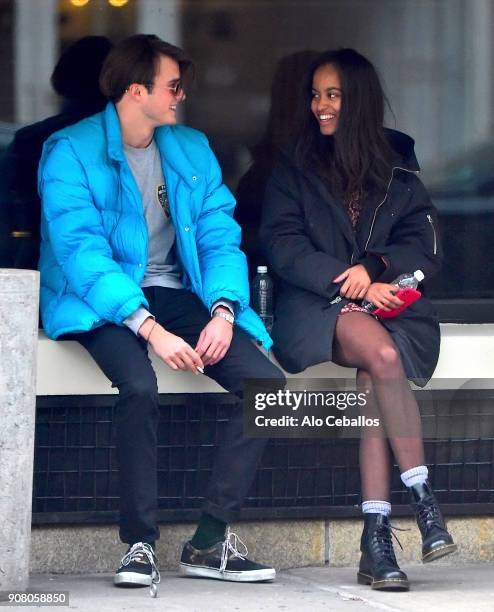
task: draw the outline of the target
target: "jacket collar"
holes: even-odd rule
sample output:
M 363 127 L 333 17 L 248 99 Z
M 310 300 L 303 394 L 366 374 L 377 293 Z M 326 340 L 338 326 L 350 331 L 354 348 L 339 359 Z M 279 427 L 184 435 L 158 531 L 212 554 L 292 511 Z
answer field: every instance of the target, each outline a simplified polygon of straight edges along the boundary
M 125 161 L 125 156 L 123 150 L 122 134 L 118 114 L 115 105 L 111 102 L 109 102 L 104 111 L 104 121 L 107 139 L 107 149 L 109 157 L 120 162 Z
M 203 175 L 195 166 L 183 146 L 184 139 L 179 137 L 180 130 L 184 128 L 180 126 L 172 125 L 167 125 L 156 128 L 155 132 L 155 140 L 159 149 L 163 161 L 176 172 L 191 190 L 197 188 L 201 181 Z
M 187 185 L 192 190 L 196 188 L 200 183 L 201 173 L 194 167 L 192 162 L 186 154 L 177 135 L 178 126 L 170 126 L 167 125 L 156 128 L 154 136 L 156 142 L 162 159 L 162 165 L 171 167 Z M 109 157 L 119 162 L 125 162 L 126 160 L 124 152 L 120 122 L 116 108 L 113 102 L 109 102 L 106 107 L 104 113 L 104 120 L 107 137 L 107 149 Z
M 421 171 L 414 150 L 415 140 L 408 135 L 402 132 L 388 128 L 383 129 L 395 154 L 395 158 L 393 161 L 393 166 L 400 167 L 415 172 Z

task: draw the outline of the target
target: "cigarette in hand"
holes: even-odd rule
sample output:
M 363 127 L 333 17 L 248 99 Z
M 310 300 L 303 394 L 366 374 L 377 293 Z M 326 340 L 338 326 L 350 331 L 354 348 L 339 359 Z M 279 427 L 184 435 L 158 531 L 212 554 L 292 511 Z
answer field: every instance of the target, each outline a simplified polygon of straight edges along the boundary
M 196 365 L 196 369 L 202 374 L 204 374 L 204 369 L 200 366 Z

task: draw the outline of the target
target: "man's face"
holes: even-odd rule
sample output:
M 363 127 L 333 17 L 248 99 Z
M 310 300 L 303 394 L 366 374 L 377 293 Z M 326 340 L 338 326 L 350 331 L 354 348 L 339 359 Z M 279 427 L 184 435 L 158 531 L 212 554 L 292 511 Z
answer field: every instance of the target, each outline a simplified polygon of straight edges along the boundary
M 142 101 L 142 110 L 144 114 L 155 127 L 161 125 L 176 123 L 176 112 L 177 104 L 181 102 L 185 99 L 185 95 L 182 89 L 177 87 L 181 82 L 181 77 L 178 64 L 175 60 L 163 55 L 160 58 L 158 69 L 151 92 L 145 90 Z

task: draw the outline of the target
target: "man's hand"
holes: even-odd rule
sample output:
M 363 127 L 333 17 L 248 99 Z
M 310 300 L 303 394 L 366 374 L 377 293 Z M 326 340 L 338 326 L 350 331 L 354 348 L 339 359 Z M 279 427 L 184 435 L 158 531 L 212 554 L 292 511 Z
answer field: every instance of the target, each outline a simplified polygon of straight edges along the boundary
M 152 319 L 148 318 L 144 322 L 139 329 L 139 335 L 147 339 L 156 354 L 173 370 L 189 370 L 195 374 L 199 374 L 198 367 L 203 368 L 204 364 L 200 357 L 194 349 L 180 337 L 173 334 L 167 331 Z
M 233 333 L 233 325 L 221 317 L 213 317 L 201 332 L 195 350 L 202 359 L 204 365 L 213 365 L 217 363 L 224 357 L 230 346 Z M 215 310 L 221 310 L 229 314 L 229 310 L 220 306 Z
M 399 289 L 397 285 L 382 283 L 372 283 L 365 295 L 365 299 L 384 311 L 388 312 L 397 308 L 405 303 L 399 299 L 395 294 Z
M 357 299 L 362 299 L 365 295 L 371 284 L 371 280 L 365 268 L 362 264 L 358 264 L 349 268 L 332 280 L 333 283 L 343 283 L 340 289 L 340 295 L 345 298 L 354 300 Z

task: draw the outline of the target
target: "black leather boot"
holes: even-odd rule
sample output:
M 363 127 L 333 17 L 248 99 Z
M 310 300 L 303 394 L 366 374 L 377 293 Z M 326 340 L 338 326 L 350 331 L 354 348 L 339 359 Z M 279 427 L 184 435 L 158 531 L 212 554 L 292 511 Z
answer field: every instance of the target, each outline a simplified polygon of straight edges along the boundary
M 393 549 L 391 527 L 387 516 L 377 513 L 364 513 L 364 528 L 361 539 L 361 557 L 357 579 L 359 584 L 371 585 L 371 589 L 382 590 L 409 590 L 409 583 L 406 575 L 398 566 Z
M 425 483 L 417 484 L 409 488 L 411 496 L 411 504 L 415 513 L 418 526 L 422 536 L 422 560 L 425 564 L 457 551 L 457 547 L 448 531 L 443 517 L 431 487 L 427 480 Z

